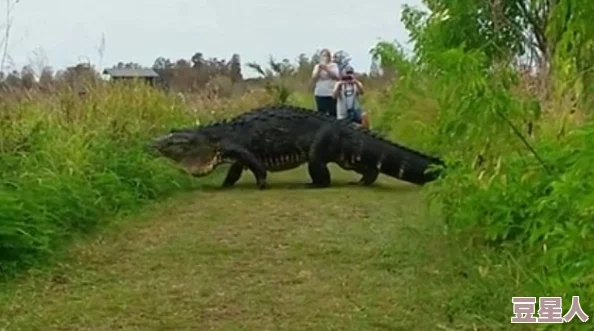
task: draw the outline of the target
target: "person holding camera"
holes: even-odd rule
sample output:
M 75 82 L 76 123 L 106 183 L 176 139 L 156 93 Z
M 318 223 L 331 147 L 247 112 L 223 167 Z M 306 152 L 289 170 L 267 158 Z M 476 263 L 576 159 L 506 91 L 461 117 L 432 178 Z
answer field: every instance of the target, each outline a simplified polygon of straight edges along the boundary
M 362 127 L 369 128 L 368 118 L 366 113 L 362 111 L 360 104 L 359 97 L 364 94 L 364 89 L 362 83 L 354 77 L 354 70 L 351 66 L 347 66 L 344 71 L 344 73 L 335 85 L 333 94 L 336 99 L 337 109 L 337 119 L 345 119 L 345 118 L 362 126 Z
M 315 83 L 314 92 L 317 110 L 322 113 L 332 117 L 336 117 L 336 102 L 333 96 L 333 89 L 334 85 L 340 77 L 339 76 L 339 72 L 338 65 L 332 61 L 332 55 L 329 49 L 323 49 L 320 54 L 320 63 L 316 65 L 313 70 L 312 77 Z

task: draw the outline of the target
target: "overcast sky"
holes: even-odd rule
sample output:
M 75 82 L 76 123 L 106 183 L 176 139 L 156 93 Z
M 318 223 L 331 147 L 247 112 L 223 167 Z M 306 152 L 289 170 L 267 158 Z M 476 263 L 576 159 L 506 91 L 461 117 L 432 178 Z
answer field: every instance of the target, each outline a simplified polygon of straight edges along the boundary
M 352 65 L 359 71 L 368 71 L 370 64 L 369 50 L 379 39 L 406 42 L 409 37 L 400 20 L 403 3 L 420 6 L 421 0 L 376 0 L 372 1 L 338 0 L 315 1 L 311 0 L 291 1 L 267 0 L 166 0 L 21 0 L 14 6 L 12 31 L 8 53 L 18 69 L 32 62 L 37 66 L 41 59 L 54 68 L 61 68 L 83 61 L 88 61 L 103 68 L 119 62 L 136 62 L 150 67 L 158 55 L 174 59 L 187 58 L 199 50 L 207 57 L 229 58 L 234 53 L 239 53 L 243 63 L 253 61 L 264 63 L 271 54 L 278 59 L 284 58 L 295 59 L 302 51 L 309 54 L 320 48 L 327 47 L 334 51 L 342 48 L 352 56 Z M 101 43 L 102 34 L 105 36 L 105 51 L 101 64 L 97 49 Z M 3 7 L 0 23 L 5 24 L 5 4 Z M 244 76 L 254 76 L 250 69 L 244 68 Z

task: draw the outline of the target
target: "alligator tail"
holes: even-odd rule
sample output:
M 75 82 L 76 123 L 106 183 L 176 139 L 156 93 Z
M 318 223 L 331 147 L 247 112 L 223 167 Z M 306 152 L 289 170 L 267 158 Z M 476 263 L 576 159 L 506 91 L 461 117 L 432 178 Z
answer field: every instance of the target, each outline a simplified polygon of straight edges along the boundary
M 440 158 L 427 155 L 407 147 L 397 144 L 386 139 L 377 134 L 367 131 L 366 134 L 371 139 L 367 141 L 367 151 L 374 151 L 371 153 L 365 153 L 369 161 L 376 163 L 379 173 L 411 183 L 421 185 L 436 180 L 439 176 L 445 164 Z
M 433 166 L 445 166 L 444 162 L 436 157 L 429 156 L 405 147 L 390 143 L 389 146 L 385 146 L 383 156 L 379 161 L 378 168 L 381 173 L 395 178 L 415 184 L 420 185 L 436 180 L 439 176 L 441 168 L 434 169 Z

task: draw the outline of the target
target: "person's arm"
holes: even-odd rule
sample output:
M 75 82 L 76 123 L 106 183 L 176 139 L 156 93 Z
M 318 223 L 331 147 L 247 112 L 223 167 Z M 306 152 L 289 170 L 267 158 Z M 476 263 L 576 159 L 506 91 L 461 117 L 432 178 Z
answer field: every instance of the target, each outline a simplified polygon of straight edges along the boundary
M 357 86 L 358 93 L 359 95 L 363 95 L 364 93 L 364 89 L 362 84 L 359 80 L 355 79 L 355 83 Z
M 340 86 L 341 88 L 342 83 L 343 82 L 340 81 L 336 82 L 333 89 L 333 93 L 332 93 L 334 98 L 337 99 L 339 96 Z
M 320 69 L 319 64 L 316 64 L 314 67 L 312 74 L 312 79 L 314 80 L 318 78 L 320 73 Z

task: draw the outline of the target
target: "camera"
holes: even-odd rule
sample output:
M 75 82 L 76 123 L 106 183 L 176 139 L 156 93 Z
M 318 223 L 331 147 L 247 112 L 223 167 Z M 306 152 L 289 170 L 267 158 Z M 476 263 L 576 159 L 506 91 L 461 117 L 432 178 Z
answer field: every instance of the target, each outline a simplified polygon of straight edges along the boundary
M 348 74 L 344 75 L 340 78 L 345 81 L 349 81 L 353 80 L 353 78 L 352 74 Z

